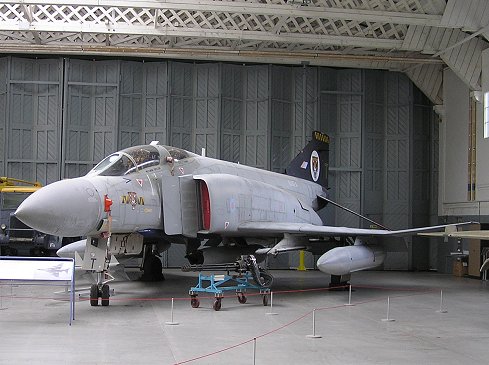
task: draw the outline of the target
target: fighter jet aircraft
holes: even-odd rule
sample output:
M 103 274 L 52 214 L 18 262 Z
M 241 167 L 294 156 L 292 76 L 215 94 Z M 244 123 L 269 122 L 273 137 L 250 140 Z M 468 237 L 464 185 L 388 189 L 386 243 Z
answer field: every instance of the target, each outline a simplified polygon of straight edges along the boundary
M 131 147 L 109 155 L 83 177 L 59 181 L 46 186 L 30 196 L 20 205 L 15 214 L 21 221 L 39 231 L 62 236 L 87 236 L 83 266 L 98 273 L 98 283 L 92 286 L 91 305 L 98 305 L 98 297 L 102 298 L 102 305 L 109 305 L 109 287 L 103 279 L 112 255 L 144 255 L 144 271 L 162 275 L 161 262 L 155 255 L 164 251 L 173 243 L 186 245 L 186 256 L 191 264 L 234 261 L 240 255 L 273 255 L 294 250 L 306 250 L 316 253 L 324 253 L 317 262 L 317 267 L 340 282 L 352 272 L 378 266 L 383 263 L 385 253 L 381 246 L 367 245 L 363 239 L 378 236 L 401 236 L 442 229 L 447 226 L 438 226 L 392 231 L 384 229 L 366 229 L 339 227 L 324 225 L 317 212 L 328 204 L 327 185 L 329 137 L 325 134 L 315 131 L 310 142 L 292 161 L 285 174 L 281 174 L 201 156 L 185 150 L 152 142 L 148 145 Z

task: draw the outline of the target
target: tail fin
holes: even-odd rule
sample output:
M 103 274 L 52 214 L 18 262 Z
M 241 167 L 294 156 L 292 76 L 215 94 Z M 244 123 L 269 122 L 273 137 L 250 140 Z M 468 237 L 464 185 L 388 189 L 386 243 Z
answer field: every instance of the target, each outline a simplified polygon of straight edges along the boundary
M 314 131 L 312 134 L 312 139 L 296 157 L 290 163 L 286 170 L 286 174 L 292 176 L 315 182 L 327 189 L 328 185 L 329 151 L 329 136 L 318 131 Z

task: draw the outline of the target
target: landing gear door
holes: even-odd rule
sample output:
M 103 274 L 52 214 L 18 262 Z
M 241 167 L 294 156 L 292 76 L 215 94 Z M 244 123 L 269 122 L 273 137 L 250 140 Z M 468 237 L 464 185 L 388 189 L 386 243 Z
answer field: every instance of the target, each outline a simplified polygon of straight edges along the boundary
M 108 265 L 106 260 L 107 250 L 107 238 L 97 238 L 88 236 L 87 238 L 82 269 L 97 272 L 101 272 L 107 269 Z
M 164 230 L 167 235 L 175 235 L 183 233 L 182 222 L 181 196 L 179 178 L 175 176 L 162 176 L 162 206 L 163 214 Z

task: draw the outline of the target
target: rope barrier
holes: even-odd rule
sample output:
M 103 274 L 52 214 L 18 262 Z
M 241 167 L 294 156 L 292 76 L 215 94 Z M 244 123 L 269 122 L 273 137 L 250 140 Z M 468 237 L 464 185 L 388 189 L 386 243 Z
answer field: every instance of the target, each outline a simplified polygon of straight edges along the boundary
M 221 353 L 238 347 L 264 337 L 268 336 L 294 324 L 300 321 L 311 314 L 315 311 L 319 311 L 332 310 L 336 309 L 345 308 L 344 304 L 326 307 L 316 308 L 305 313 L 299 317 L 281 326 L 252 338 L 231 346 L 226 348 L 222 349 L 203 355 L 175 363 L 173 364 L 176 365 L 185 364 Z M 393 296 L 393 298 L 400 298 L 416 296 L 429 294 L 435 292 L 435 289 L 428 289 L 430 290 L 425 290 L 420 293 L 416 293 L 403 295 Z M 359 302 L 355 302 L 356 306 L 385 300 L 385 298 L 374 298 L 376 299 L 367 300 Z M 305 291 L 303 290 L 298 290 L 298 292 Z M 392 288 L 388 290 L 397 290 Z M 292 291 L 286 291 L 288 293 Z
M 411 289 L 374 286 L 352 285 L 351 288 L 366 289 L 376 289 L 394 291 L 399 291 L 418 292 L 413 295 L 420 295 L 419 292 L 424 293 L 438 292 L 441 289 L 436 289 L 432 288 L 428 289 Z M 161 297 L 149 298 L 145 297 L 125 298 L 119 298 L 111 296 L 110 300 L 113 301 L 156 301 L 172 301 L 172 299 L 176 301 L 188 301 L 192 299 L 189 297 Z M 304 289 L 286 290 L 273 291 L 274 295 L 281 294 L 289 294 L 313 292 L 324 291 L 335 291 L 339 289 L 346 289 L 350 286 L 342 286 L 338 287 L 328 287 Z M 45 297 L 0 295 L 3 298 L 24 299 L 53 300 L 59 300 L 61 297 Z M 251 293 L 245 292 L 248 297 L 265 295 L 262 293 Z M 202 296 L 198 295 L 200 299 L 215 299 L 215 296 L 211 295 Z M 219 296 L 222 298 L 235 298 L 236 293 L 232 294 Z M 85 298 L 79 297 L 79 301 L 88 301 L 92 298 Z M 396 298 L 398 296 L 392 296 L 392 298 Z

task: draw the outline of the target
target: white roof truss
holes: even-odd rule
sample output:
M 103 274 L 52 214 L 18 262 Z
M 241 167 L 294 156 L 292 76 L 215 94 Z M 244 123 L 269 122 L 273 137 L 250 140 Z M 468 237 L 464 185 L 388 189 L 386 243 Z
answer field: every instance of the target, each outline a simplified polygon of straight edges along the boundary
M 434 103 L 441 103 L 441 68 L 447 64 L 474 90 L 480 89 L 481 52 L 488 47 L 489 23 L 489 2 L 485 0 L 452 0 L 447 3 L 443 0 L 193 0 L 136 0 L 130 1 L 100 0 L 77 1 L 63 0 L 27 0 L 23 1 L 3 1 L 0 5 L 0 52 L 114 55 L 141 57 L 164 57 L 226 61 L 300 64 L 306 62 L 312 65 L 348 67 L 381 68 L 406 72 Z

